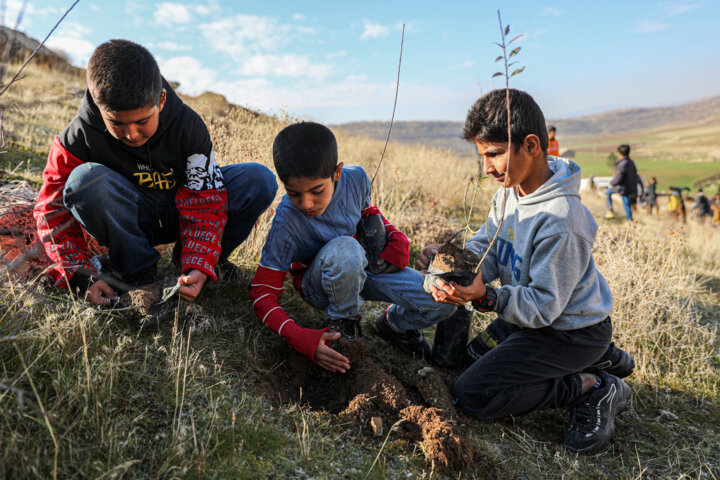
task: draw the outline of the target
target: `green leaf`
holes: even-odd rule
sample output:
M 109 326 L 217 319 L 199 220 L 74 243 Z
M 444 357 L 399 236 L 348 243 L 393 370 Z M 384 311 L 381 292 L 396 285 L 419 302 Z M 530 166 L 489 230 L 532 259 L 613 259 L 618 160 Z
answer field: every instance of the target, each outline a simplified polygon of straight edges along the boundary
M 509 44 L 513 42 L 518 39 L 522 38 L 524 35 L 525 34 L 520 34 L 511 39 L 508 43 Z
M 507 36 L 510 30 L 510 25 L 507 25 L 504 31 L 504 35 Z
M 494 78 L 499 76 L 503 76 L 504 74 L 500 72 L 496 72 L 491 78 Z
M 501 56 L 498 56 L 495 60 L 495 62 L 497 62 L 503 59 L 504 58 L 501 54 Z
M 511 77 L 516 75 L 524 71 L 525 67 L 524 66 L 522 67 L 517 69 L 512 72 Z
M 516 47 L 516 48 L 512 50 L 509 56 L 510 57 L 512 57 L 516 55 L 520 51 L 522 47 Z

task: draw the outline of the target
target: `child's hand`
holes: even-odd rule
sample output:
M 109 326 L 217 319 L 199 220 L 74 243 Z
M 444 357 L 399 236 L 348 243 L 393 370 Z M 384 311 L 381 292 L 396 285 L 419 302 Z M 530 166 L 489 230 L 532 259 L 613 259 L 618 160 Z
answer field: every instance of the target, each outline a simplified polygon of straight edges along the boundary
M 438 279 L 435 285 L 431 286 L 433 297 L 436 301 L 460 306 L 477 299 L 483 298 L 486 295 L 487 289 L 483 281 L 481 272 L 480 271 L 473 281 L 469 286 L 465 287 L 459 285 L 454 282 L 448 283 Z
M 381 258 L 377 261 L 377 266 L 382 266 L 384 267 L 381 273 L 393 273 L 400 270 L 400 268 Z
M 339 339 L 341 335 L 339 332 L 325 332 L 322 336 L 317 350 L 315 354 L 315 362 L 324 369 L 335 372 L 345 373 L 350 367 L 349 359 L 325 344 L 327 342 Z
M 195 270 L 191 270 L 187 275 L 183 275 L 178 278 L 178 283 L 183 285 L 178 291 L 178 295 L 184 300 L 192 302 L 196 299 L 203 287 L 207 279 L 207 275 L 201 271 Z
M 431 261 L 431 257 L 436 254 L 441 245 L 439 244 L 433 244 L 424 248 L 419 256 L 416 263 L 419 270 L 427 270 Z
M 117 293 L 103 280 L 96 280 L 86 291 L 85 299 L 89 302 L 95 305 L 108 306 L 113 302 L 117 301 L 118 299 Z

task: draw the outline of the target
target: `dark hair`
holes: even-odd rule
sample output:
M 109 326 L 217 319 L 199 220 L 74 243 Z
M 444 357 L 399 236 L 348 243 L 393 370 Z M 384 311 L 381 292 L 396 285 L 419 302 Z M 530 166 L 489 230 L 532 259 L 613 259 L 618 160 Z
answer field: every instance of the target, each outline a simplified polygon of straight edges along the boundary
M 620 145 L 617 150 L 623 157 L 628 157 L 631 149 L 629 145 L 625 144 L 621 145 Z
M 508 142 L 506 89 L 498 89 L 489 92 L 475 102 L 468 112 L 463 131 L 462 138 L 469 142 L 477 140 L 489 143 Z M 541 109 L 530 95 L 526 92 L 510 88 L 511 127 L 512 143 L 516 151 L 520 148 L 528 135 L 533 134 L 539 138 L 542 151 L 547 152 L 548 140 L 545 119 Z
M 552 125 L 550 125 L 550 127 L 549 125 L 547 129 L 549 133 L 551 131 L 556 131 L 556 127 Z
M 113 112 L 132 110 L 149 106 L 159 105 L 162 87 L 162 77 L 158 66 L 152 54 L 144 47 L 131 41 L 120 39 L 113 39 L 98 46 L 93 53 L 89 61 L 87 71 L 87 81 L 91 96 L 98 106 Z
M 273 160 L 276 172 L 283 183 L 291 177 L 320 178 L 332 178 L 338 163 L 338 152 L 336 139 L 332 132 L 325 126 L 314 122 L 301 122 L 286 127 L 275 137 L 273 145 Z

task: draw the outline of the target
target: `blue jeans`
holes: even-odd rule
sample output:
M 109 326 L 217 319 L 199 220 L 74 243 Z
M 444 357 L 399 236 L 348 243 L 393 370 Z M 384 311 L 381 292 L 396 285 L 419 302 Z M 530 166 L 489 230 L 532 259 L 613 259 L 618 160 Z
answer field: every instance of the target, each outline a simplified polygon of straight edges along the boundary
M 69 176 L 63 192 L 64 204 L 87 232 L 102 245 L 108 247 L 110 260 L 114 269 L 125 275 L 131 275 L 157 262 L 161 255 L 153 246 L 180 241 L 179 216 L 175 202 L 175 190 L 146 189 L 139 187 L 117 172 L 103 165 L 95 163 L 84 163 L 73 170 Z M 275 177 L 269 169 L 255 162 L 220 167 L 228 193 L 228 221 L 223 234 L 220 260 L 227 259 L 234 249 L 247 238 L 260 215 L 266 210 L 274 199 L 277 188 Z
M 396 272 L 375 274 L 363 270 L 367 264 L 364 250 L 354 238 L 347 236 L 339 236 L 327 243 L 317 254 L 306 271 L 301 284 L 301 291 L 306 301 L 317 308 L 325 310 L 329 319 L 353 318 L 357 315 L 362 314 L 363 300 L 391 302 L 387 315 L 389 325 L 398 332 L 420 329 L 433 325 L 451 316 L 457 308 L 451 305 L 436 302 L 424 292 L 422 285 L 423 277 L 419 272 L 409 267 Z
M 631 197 L 626 195 L 621 195 L 623 203 L 624 208 L 626 213 L 626 217 L 628 221 L 633 221 L 631 206 Z M 612 198 L 612 194 L 616 192 L 611 188 L 606 189 L 606 206 L 608 210 L 613 210 Z

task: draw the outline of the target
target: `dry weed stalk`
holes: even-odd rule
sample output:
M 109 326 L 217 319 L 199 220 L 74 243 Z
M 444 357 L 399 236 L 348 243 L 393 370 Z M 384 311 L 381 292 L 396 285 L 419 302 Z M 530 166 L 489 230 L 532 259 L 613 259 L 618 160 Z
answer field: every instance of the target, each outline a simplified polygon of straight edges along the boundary
M 401 72 L 402 57 L 404 41 L 405 23 L 402 27 L 402 32 L 400 50 L 395 94 L 393 108 L 387 136 L 385 142 L 379 161 L 371 181 L 371 185 L 372 185 L 379 172 L 384 157 L 391 133 L 395 114 L 399 90 L 400 70 Z

